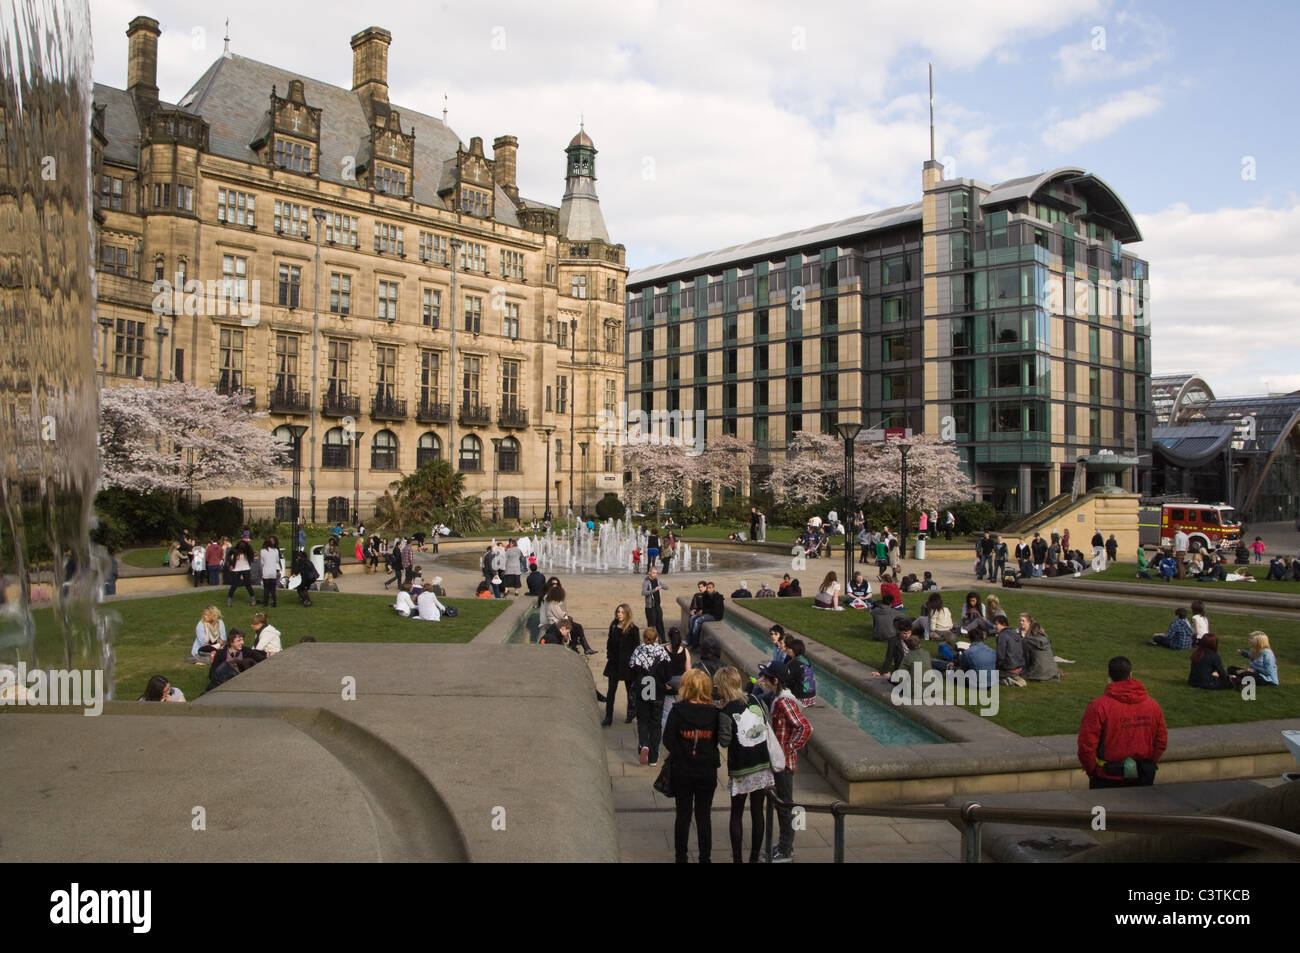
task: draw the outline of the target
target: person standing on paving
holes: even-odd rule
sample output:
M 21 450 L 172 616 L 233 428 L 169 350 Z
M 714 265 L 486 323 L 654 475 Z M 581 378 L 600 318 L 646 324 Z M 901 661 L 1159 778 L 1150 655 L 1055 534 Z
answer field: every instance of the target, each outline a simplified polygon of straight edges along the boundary
M 643 581 L 642 588 L 645 604 L 646 625 L 661 633 L 665 631 L 661 603 L 661 593 L 667 590 L 658 579 L 658 568 L 652 565 L 648 568 L 646 577 Z
M 1113 657 L 1108 664 L 1109 683 L 1103 695 L 1090 702 L 1083 716 L 1077 739 L 1077 755 L 1084 772 L 1090 777 L 1090 789 L 1152 785 L 1159 760 L 1167 746 L 1167 730 L 1162 708 L 1148 694 L 1142 683 L 1131 677 L 1132 664 L 1126 657 Z

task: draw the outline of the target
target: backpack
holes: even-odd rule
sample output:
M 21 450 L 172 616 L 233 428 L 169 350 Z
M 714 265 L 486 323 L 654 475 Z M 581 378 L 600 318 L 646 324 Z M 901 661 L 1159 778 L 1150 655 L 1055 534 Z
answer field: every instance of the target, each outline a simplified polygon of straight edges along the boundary
M 458 616 L 458 611 L 454 606 L 446 605 L 442 614 L 444 617 L 451 618 Z
M 799 681 L 799 692 L 794 696 L 799 699 L 807 699 L 816 696 L 816 682 L 814 669 L 805 657 L 800 656 L 795 659 L 801 665 L 801 673 Z
M 766 744 L 768 732 L 766 719 L 761 705 L 750 696 L 746 709 L 732 716 L 735 723 L 735 739 L 743 747 L 752 747 L 762 744 Z

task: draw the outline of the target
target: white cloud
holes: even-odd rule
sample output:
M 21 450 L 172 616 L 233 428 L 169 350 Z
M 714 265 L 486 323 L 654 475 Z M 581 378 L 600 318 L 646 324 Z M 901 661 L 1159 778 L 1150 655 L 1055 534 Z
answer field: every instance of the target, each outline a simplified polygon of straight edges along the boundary
M 1054 122 L 1043 132 L 1042 142 L 1049 147 L 1061 151 L 1072 151 L 1084 144 L 1107 137 L 1129 122 L 1155 113 L 1163 105 L 1162 92 L 1158 86 L 1131 90 L 1113 97 L 1096 107 L 1071 118 Z
M 1296 334 L 1300 297 L 1300 200 L 1292 196 L 1283 208 L 1226 208 L 1198 214 L 1181 203 L 1154 214 L 1137 216 L 1145 241 L 1132 249 L 1151 264 L 1152 354 L 1154 372 L 1193 371 L 1201 373 L 1220 397 L 1300 388 L 1300 336 Z
M 1110 24 L 1098 22 L 1088 27 L 1077 41 L 1060 47 L 1055 55 L 1059 68 L 1057 78 L 1060 83 L 1068 84 L 1123 79 L 1133 76 L 1166 59 L 1171 53 L 1171 44 L 1167 29 L 1159 19 L 1129 10 L 1118 12 Z

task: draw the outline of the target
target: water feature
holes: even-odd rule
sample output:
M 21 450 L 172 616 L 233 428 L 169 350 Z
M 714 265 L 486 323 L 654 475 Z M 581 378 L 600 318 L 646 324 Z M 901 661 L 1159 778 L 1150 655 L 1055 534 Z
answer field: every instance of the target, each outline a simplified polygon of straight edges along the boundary
M 838 711 L 873 738 L 885 745 L 946 744 L 945 739 L 822 668 L 816 668 L 816 685 L 818 702 Z M 727 621 L 734 629 L 746 637 L 758 652 L 755 661 L 770 659 L 773 645 L 765 629 L 759 629 L 733 616 L 728 616 Z
M 112 689 L 112 653 L 106 619 L 95 608 L 106 556 L 92 551 L 89 534 L 99 473 L 91 206 L 91 45 L 89 12 L 86 0 L 0 0 L 0 271 L 0 467 L 0 662 L 35 667 L 103 670 L 105 687 Z M 32 609 L 52 604 L 54 621 L 49 638 L 37 632 Z M 65 561 L 76 569 L 65 578 Z

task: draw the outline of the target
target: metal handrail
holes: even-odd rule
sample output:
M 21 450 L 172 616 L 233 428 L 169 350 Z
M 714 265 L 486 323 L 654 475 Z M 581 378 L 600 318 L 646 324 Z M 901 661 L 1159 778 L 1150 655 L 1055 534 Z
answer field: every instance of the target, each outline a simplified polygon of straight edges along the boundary
M 831 815 L 834 820 L 834 863 L 844 863 L 844 820 L 846 816 L 871 816 L 945 821 L 960 827 L 963 840 L 963 863 L 980 863 L 982 851 L 982 824 L 1001 823 L 1015 825 L 1052 825 L 1087 830 L 1092 829 L 1097 816 L 1090 810 L 990 807 L 972 801 L 958 806 L 911 805 L 857 806 L 839 799 L 829 804 L 800 804 L 780 801 L 768 788 L 766 848 L 770 857 L 775 809 L 778 804 L 810 813 Z M 1105 830 L 1130 833 L 1165 833 L 1207 837 L 1278 852 L 1292 860 L 1300 860 L 1300 834 L 1257 822 L 1214 815 L 1161 814 L 1136 812 L 1106 811 Z

